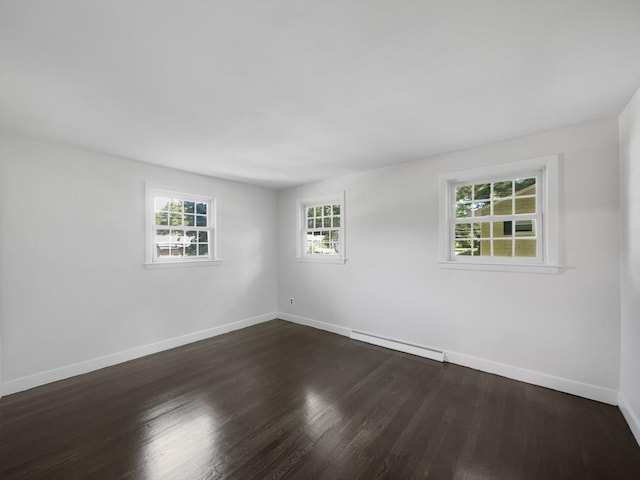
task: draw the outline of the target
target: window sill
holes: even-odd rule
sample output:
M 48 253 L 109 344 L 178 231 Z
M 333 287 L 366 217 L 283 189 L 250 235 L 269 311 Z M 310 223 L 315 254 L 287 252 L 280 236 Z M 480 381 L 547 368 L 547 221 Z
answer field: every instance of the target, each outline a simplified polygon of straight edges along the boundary
M 534 264 L 509 264 L 487 263 L 470 263 L 455 261 L 438 261 L 439 267 L 445 269 L 466 270 L 489 271 L 524 273 L 549 274 L 558 274 L 562 272 L 563 267 L 560 265 Z
M 201 260 L 179 261 L 150 262 L 144 263 L 144 268 L 149 270 L 175 268 L 196 267 L 219 266 L 222 262 L 222 260 L 219 259 L 215 260 Z
M 315 263 L 338 264 L 345 264 L 348 259 L 341 258 L 337 258 L 315 257 L 295 257 L 295 261 L 301 263 Z

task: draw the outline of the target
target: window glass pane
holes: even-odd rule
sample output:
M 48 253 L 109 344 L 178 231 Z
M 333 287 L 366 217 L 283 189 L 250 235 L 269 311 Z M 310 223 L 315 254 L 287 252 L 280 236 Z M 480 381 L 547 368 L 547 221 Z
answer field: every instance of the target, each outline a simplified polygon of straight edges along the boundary
M 509 257 L 512 256 L 512 240 L 493 240 L 493 252 L 494 256 L 499 256 L 503 257 L 505 256 Z
M 307 249 L 306 247 L 307 254 L 332 255 L 338 254 L 338 231 L 333 231 L 326 230 L 318 232 L 314 232 L 307 235 Z
M 307 228 L 310 229 L 314 228 L 314 220 L 315 219 L 311 218 L 307 220 Z
M 170 237 L 170 230 L 166 229 L 157 229 L 156 232 L 155 238 L 157 257 L 170 256 L 170 248 L 171 244 Z
M 340 206 L 339 204 L 335 204 L 334 206 L 333 204 L 333 215 L 340 215 Z
M 513 230 L 511 221 L 505 221 L 503 222 L 493 222 L 493 237 L 511 237 Z
M 198 244 L 198 255 L 201 256 L 207 256 L 208 254 L 208 244 Z
M 185 201 L 184 204 L 184 212 L 187 213 L 194 213 L 195 209 L 195 202 L 189 201 Z
M 325 217 L 324 220 L 324 227 L 329 228 L 331 227 L 331 217 Z
M 182 214 L 183 212 L 183 204 L 181 200 L 173 199 L 169 202 L 169 211 L 172 213 L 177 213 Z
M 185 256 L 189 257 L 196 256 L 197 256 L 197 244 L 193 243 L 194 244 L 190 244 L 185 247 Z
M 491 228 L 489 222 L 482 222 L 480 223 L 473 223 L 473 238 L 491 238 Z
M 519 220 L 515 222 L 515 235 L 519 237 L 528 237 L 535 236 L 535 220 Z
M 456 217 L 459 218 L 470 217 L 471 215 L 471 204 L 467 204 L 463 203 L 464 204 L 457 204 L 456 207 Z
M 513 201 L 510 197 L 509 199 L 499 200 L 494 201 L 494 215 L 512 215 Z
M 472 242 L 469 240 L 460 240 L 456 239 L 455 244 L 455 255 L 466 256 L 472 256 Z
M 323 206 L 323 212 L 324 216 L 328 216 L 332 215 L 332 206 L 330 205 L 327 205 Z
M 208 241 L 208 232 L 206 231 L 199 231 L 198 234 L 198 242 L 203 243 L 209 242 Z
M 338 216 L 334 216 L 333 219 L 333 226 L 336 227 L 340 227 L 340 217 Z
M 473 215 L 477 217 L 487 216 L 491 214 L 491 201 L 485 201 L 483 202 L 477 202 L 472 204 Z
M 536 178 L 527 178 L 523 179 L 515 179 L 515 196 L 528 195 L 532 195 L 536 193 Z
M 206 227 L 207 225 L 207 216 L 203 215 L 197 215 L 196 218 L 196 226 L 202 227 Z
M 196 204 L 196 213 L 198 214 L 202 214 L 206 215 L 207 213 L 207 204 L 205 203 L 200 203 L 200 202 Z
M 316 208 L 315 206 L 315 216 L 317 217 L 322 216 L 322 208 L 321 206 L 317 206 Z
M 472 199 L 472 188 L 469 184 L 465 186 L 457 187 L 456 190 L 456 201 L 471 201 Z
M 309 207 L 308 209 L 307 207 L 307 217 L 310 218 L 314 217 L 314 213 L 315 209 L 313 207 Z
M 154 200 L 154 207 L 156 211 L 163 211 L 161 210 L 167 211 L 169 207 L 169 205 L 170 199 L 165 197 L 155 197 Z
M 480 243 L 480 251 L 479 255 L 482 256 L 491 256 L 491 240 L 481 240 Z
M 183 222 L 182 213 L 173 212 L 169 212 L 169 224 L 172 226 L 182 226 Z
M 515 251 L 514 256 L 521 257 L 536 257 L 536 247 L 537 247 L 535 239 L 516 239 L 515 244 Z
M 456 224 L 455 227 L 455 237 L 458 238 L 467 238 L 471 236 L 471 224 L 467 223 L 463 223 L 461 224 Z
M 168 225 L 168 212 L 164 211 L 165 212 L 157 212 L 155 215 L 155 224 L 158 225 Z
M 478 201 L 479 200 L 484 200 L 490 198 L 491 190 L 491 185 L 487 183 L 485 184 L 480 184 L 474 185 L 474 200 Z
M 330 232 L 331 246 L 331 254 L 336 255 L 340 254 L 339 253 L 339 232 L 340 231 L 334 230 Z
M 322 218 L 316 218 L 315 221 L 315 228 L 322 228 L 323 225 Z
M 513 181 L 503 181 L 494 183 L 493 188 L 493 197 L 507 197 L 511 196 L 513 191 L 512 187 Z
M 193 214 L 185 214 L 184 217 L 184 225 L 189 226 L 194 226 L 195 219 Z
M 473 240 L 472 245 L 472 255 L 475 256 L 481 256 L 481 244 L 484 243 L 479 240 Z
M 528 197 L 526 198 L 516 198 L 515 203 L 515 213 L 518 214 L 535 213 L 536 209 L 536 197 Z

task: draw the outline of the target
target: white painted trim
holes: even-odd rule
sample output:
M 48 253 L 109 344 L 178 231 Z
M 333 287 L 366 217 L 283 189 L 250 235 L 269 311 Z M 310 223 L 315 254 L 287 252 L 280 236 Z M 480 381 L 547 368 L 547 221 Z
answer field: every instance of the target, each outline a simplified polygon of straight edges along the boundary
M 368 343 L 386 348 L 403 352 L 441 362 L 444 362 L 444 352 L 424 346 L 409 343 L 402 341 L 379 336 L 353 330 L 350 336 L 351 339 Z
M 346 194 L 344 190 L 336 193 L 326 195 L 311 197 L 307 197 L 296 200 L 296 262 L 322 263 L 333 264 L 346 264 Z M 302 235 L 306 228 L 304 223 L 306 207 L 315 204 L 327 204 L 332 203 L 340 204 L 340 215 L 341 221 L 339 229 L 340 230 L 341 246 L 339 255 L 308 255 L 305 253 L 306 237 Z
M 513 264 L 460 262 L 450 261 L 438 261 L 439 267 L 444 269 L 461 270 L 499 271 L 500 272 L 526 273 L 549 274 L 557 274 L 562 272 L 563 267 L 559 265 L 529 264 Z
M 234 322 L 145 345 L 140 346 L 77 363 L 4 382 L 0 386 L 0 394 L 7 395 L 93 371 L 149 355 L 181 346 L 275 319 L 277 315 L 273 313 L 269 313 Z
M 218 200 L 215 196 L 198 193 L 187 193 L 145 182 L 145 258 L 144 265 L 146 269 L 153 268 L 157 265 L 170 265 L 164 268 L 175 268 L 177 264 L 185 264 L 207 266 L 219 264 L 220 260 L 218 249 L 218 231 L 217 227 L 218 213 Z M 157 257 L 155 250 L 155 213 L 154 198 L 157 194 L 169 197 L 175 197 L 196 202 L 201 202 L 209 204 L 207 215 L 207 227 L 184 226 L 184 230 L 204 230 L 209 232 L 209 246 L 208 257 L 165 259 Z
M 301 263 L 316 263 L 337 264 L 345 264 L 348 260 L 345 258 L 340 258 L 336 256 L 331 256 L 327 255 L 326 257 L 313 257 L 309 256 L 303 257 L 296 257 L 294 261 Z
M 573 380 L 519 367 L 517 367 L 486 359 L 451 351 L 445 351 L 445 361 L 478 370 L 535 385 L 582 397 L 613 405 L 618 405 L 618 392 L 614 390 Z
M 341 326 L 319 321 L 304 317 L 280 312 L 277 313 L 277 318 L 294 323 L 307 326 L 337 334 L 349 337 L 351 334 L 351 329 Z
M 560 222 L 560 173 L 562 154 L 553 154 L 548 156 L 481 167 L 459 171 L 442 173 L 438 177 L 439 216 L 438 255 L 438 263 L 441 268 L 454 269 L 500 271 L 510 271 L 536 273 L 561 273 L 560 236 L 559 230 Z M 452 185 L 457 182 L 491 181 L 501 177 L 516 177 L 520 175 L 535 175 L 541 178 L 539 195 L 542 220 L 539 229 L 541 233 L 543 249 L 541 259 L 528 267 L 523 259 L 516 259 L 511 263 L 502 258 L 483 257 L 482 261 L 474 263 L 474 258 L 454 257 L 451 251 L 451 238 L 450 217 L 455 200 Z M 466 265 L 458 267 L 452 264 Z
M 569 379 L 522 368 L 508 365 L 490 360 L 450 351 L 444 351 L 444 361 L 456 364 L 493 374 L 535 385 L 540 386 L 613 405 L 618 405 L 618 391 Z M 332 324 L 294 315 L 278 312 L 277 316 L 281 319 L 350 337 L 352 330 L 344 326 Z
M 618 405 L 636 440 L 640 446 L 640 419 L 633 411 L 630 407 L 623 394 L 619 392 L 618 399 Z
M 144 263 L 144 268 L 150 270 L 159 269 L 174 268 L 197 267 L 217 266 L 221 265 L 222 261 L 220 258 L 215 260 L 195 260 L 173 261 L 174 262 L 168 261 L 152 263 Z

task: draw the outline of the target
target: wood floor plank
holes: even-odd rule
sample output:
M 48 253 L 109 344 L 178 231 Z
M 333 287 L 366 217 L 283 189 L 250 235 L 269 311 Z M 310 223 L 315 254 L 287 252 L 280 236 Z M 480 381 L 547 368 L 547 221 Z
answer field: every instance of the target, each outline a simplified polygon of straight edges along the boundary
M 640 450 L 618 408 L 450 364 L 443 364 L 366 344 L 310 328 L 276 320 L 10 396 L 0 399 L 0 479 L 99 480 L 311 479 L 554 480 L 640 480 Z

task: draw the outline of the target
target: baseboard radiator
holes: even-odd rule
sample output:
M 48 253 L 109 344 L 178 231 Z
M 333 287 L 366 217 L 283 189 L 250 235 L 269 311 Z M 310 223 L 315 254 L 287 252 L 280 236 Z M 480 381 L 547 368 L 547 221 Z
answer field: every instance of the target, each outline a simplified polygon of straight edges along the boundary
M 352 329 L 350 336 L 351 339 L 360 341 L 391 349 L 442 362 L 444 362 L 444 352 L 422 346 L 411 344 L 396 340 L 390 339 L 353 330 Z

